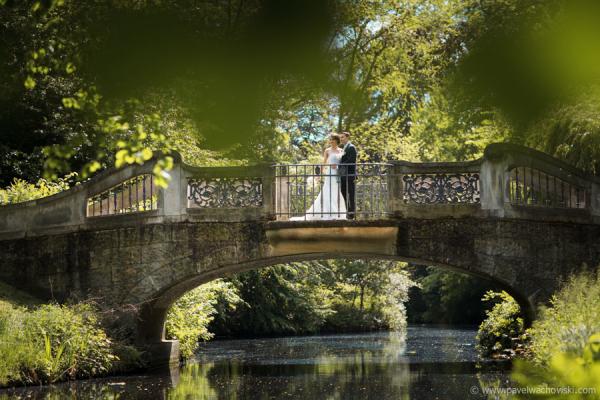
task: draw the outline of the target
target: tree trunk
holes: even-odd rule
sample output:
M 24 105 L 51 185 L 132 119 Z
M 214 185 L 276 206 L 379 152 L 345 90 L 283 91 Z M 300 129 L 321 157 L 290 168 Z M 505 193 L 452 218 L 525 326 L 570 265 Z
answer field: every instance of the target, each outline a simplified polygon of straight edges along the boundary
M 361 286 L 360 295 L 360 309 L 361 313 L 363 311 L 364 301 L 364 295 L 365 287 L 363 286 Z

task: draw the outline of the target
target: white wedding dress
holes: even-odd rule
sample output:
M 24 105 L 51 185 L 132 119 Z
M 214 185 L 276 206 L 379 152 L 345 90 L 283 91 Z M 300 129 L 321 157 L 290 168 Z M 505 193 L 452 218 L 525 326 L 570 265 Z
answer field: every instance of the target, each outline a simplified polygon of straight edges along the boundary
M 338 169 L 333 169 L 328 165 L 334 165 L 338 166 L 342 155 L 341 151 L 334 153 L 330 151 L 327 161 L 328 166 L 323 167 L 323 171 L 321 175 L 322 179 L 322 187 L 317 197 L 310 208 L 306 212 L 304 216 L 290 218 L 290 220 L 298 221 L 303 220 L 345 220 L 347 211 L 345 201 L 341 191 L 340 178 L 338 174 Z

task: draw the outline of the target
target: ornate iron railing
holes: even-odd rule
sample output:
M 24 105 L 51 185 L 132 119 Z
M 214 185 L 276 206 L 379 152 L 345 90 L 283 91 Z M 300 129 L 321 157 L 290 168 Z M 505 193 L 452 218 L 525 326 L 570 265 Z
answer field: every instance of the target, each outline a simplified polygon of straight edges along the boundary
M 261 178 L 253 177 L 216 177 L 212 178 L 194 178 L 188 179 L 188 188 L 187 192 L 188 208 L 228 208 L 261 207 L 263 204 L 263 187 Z
M 586 203 L 587 192 L 584 187 L 571 183 L 552 175 L 548 174 L 537 169 L 526 167 L 518 167 L 512 169 L 509 174 L 508 192 L 511 204 L 517 205 L 556 208 L 587 208 L 587 201 Z
M 131 178 L 100 193 L 88 198 L 87 203 L 87 211 L 86 215 L 89 217 L 131 213 L 149 211 L 157 209 L 157 189 L 155 186 L 152 174 L 145 174 Z
M 388 177 L 391 176 L 392 165 L 380 163 L 364 163 L 358 164 L 323 165 L 319 164 L 295 164 L 275 165 L 275 213 L 278 220 L 325 220 L 348 219 L 376 219 L 386 217 L 389 213 L 389 186 Z
M 403 200 L 405 204 L 474 204 L 480 202 L 480 190 L 479 173 L 465 172 L 463 173 L 411 173 L 402 175 L 403 187 Z

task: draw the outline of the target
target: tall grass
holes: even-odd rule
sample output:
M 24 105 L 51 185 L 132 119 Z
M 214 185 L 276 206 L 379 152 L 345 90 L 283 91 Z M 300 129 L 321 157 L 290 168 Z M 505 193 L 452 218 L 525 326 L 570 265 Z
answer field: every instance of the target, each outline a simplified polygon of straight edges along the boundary
M 551 306 L 540 310 L 540 318 L 534 322 L 529 332 L 531 336 L 531 347 L 534 361 L 543 365 L 548 364 L 553 355 L 557 353 L 565 353 L 577 357 L 582 357 L 585 348 L 591 336 L 600 333 L 600 271 L 592 272 L 588 271 L 569 277 L 563 286 L 551 299 Z
M 31 310 L 13 305 L 5 301 L 0 301 L 0 386 L 12 384 L 33 384 L 52 383 L 62 380 L 89 377 L 108 373 L 118 360 L 113 344 L 101 327 L 96 311 L 88 304 L 65 305 L 49 304 L 43 305 Z

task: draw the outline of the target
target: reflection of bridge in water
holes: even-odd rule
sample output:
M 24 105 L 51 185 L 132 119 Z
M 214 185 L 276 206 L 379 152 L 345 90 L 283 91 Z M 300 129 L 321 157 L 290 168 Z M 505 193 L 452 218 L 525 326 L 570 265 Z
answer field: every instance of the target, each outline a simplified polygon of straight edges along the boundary
M 443 267 L 491 279 L 503 286 L 517 298 L 530 318 L 534 316 L 535 303 L 547 301 L 561 278 L 585 264 L 596 266 L 600 260 L 600 181 L 542 153 L 514 145 L 498 144 L 489 146 L 481 160 L 456 163 L 416 163 L 358 164 L 356 175 L 357 221 L 289 221 L 290 217 L 303 215 L 320 189 L 321 166 L 307 165 L 195 168 L 177 161 L 167 190 L 154 186 L 151 163 L 104 172 L 90 181 L 59 194 L 42 199 L 0 208 L 0 279 L 44 299 L 95 298 L 108 307 L 129 306 L 120 319 L 142 343 L 150 345 L 158 361 L 177 355 L 177 345 L 162 340 L 165 312 L 175 299 L 199 284 L 232 273 L 283 262 L 333 258 L 389 258 Z

